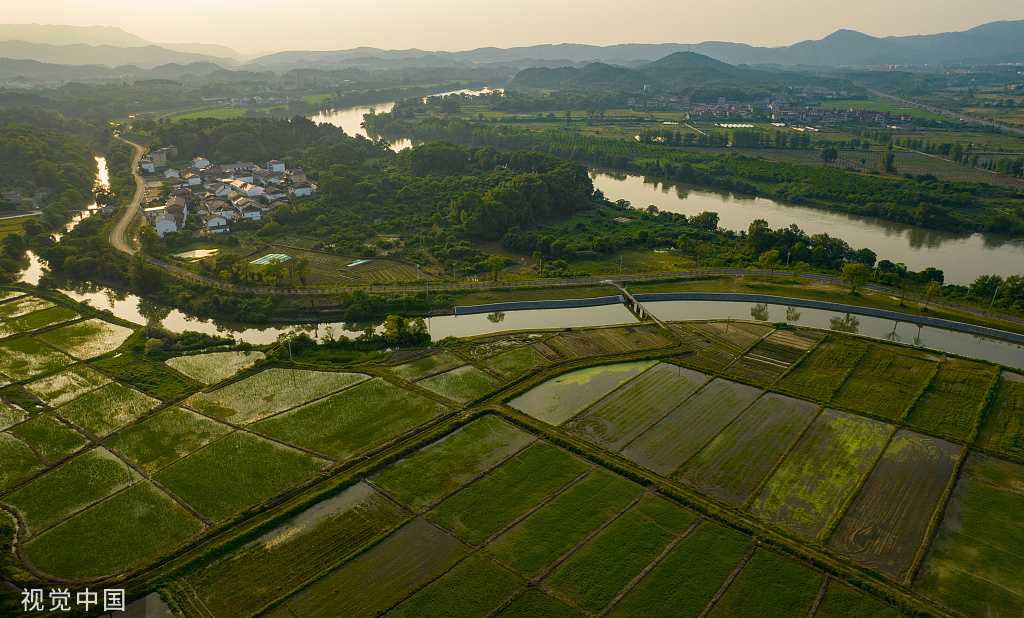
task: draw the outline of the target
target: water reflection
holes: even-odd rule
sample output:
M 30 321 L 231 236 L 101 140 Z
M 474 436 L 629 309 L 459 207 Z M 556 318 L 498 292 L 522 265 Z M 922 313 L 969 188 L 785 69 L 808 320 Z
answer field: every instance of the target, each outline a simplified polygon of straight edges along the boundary
M 1024 370 L 1024 345 L 970 334 L 886 319 L 803 307 L 797 313 L 792 306 L 768 303 L 766 322 L 787 322 L 820 329 L 853 332 L 863 336 L 910 344 L 1002 364 Z M 742 315 L 763 305 L 747 302 L 711 301 L 645 301 L 645 306 L 662 320 L 686 320 L 719 319 L 727 315 Z
M 501 311 L 497 311 L 487 315 L 488 320 L 493 323 L 499 323 L 503 321 L 505 317 L 505 313 Z
M 750 310 L 750 314 L 753 319 L 761 321 L 767 321 L 769 317 L 769 313 L 767 303 L 761 304 L 755 304 Z
M 910 269 L 919 271 L 930 266 L 944 270 L 946 283 L 968 284 L 982 274 L 998 274 L 1004 277 L 1021 273 L 1024 266 L 1024 242 L 996 235 L 966 235 L 927 229 L 880 219 L 829 211 L 779 202 L 770 199 L 738 195 L 653 177 L 636 176 L 605 168 L 591 167 L 591 176 L 595 186 L 610 200 L 626 199 L 635 207 L 645 208 L 652 203 L 661 210 L 690 216 L 705 211 L 718 212 L 722 228 L 745 231 L 754 219 L 765 219 L 774 230 L 794 224 L 810 235 L 824 232 L 844 240 L 855 249 L 867 247 L 876 252 L 878 258 L 906 264 Z

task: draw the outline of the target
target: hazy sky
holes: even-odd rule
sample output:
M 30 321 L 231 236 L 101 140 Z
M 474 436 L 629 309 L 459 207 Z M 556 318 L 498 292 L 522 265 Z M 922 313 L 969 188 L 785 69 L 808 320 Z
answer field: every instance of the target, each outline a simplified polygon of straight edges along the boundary
M 244 53 L 288 49 L 340 49 L 363 46 L 399 49 L 462 50 L 485 46 L 507 47 L 562 42 L 595 44 L 680 42 L 693 43 L 709 40 L 742 42 L 762 46 L 788 45 L 802 40 L 820 38 L 842 27 L 877 36 L 924 34 L 965 29 L 996 20 L 1024 19 L 1024 3 L 1020 0 L 818 0 L 733 0 L 726 2 L 683 0 L 650 0 L 626 3 L 620 0 L 517 0 L 509 3 L 468 0 L 178 0 L 157 3 L 122 0 L 39 0 L 32 2 L 3 1 L 4 9 L 0 18 L 4 23 L 50 23 L 116 26 L 154 42 L 183 43 L 221 43 Z

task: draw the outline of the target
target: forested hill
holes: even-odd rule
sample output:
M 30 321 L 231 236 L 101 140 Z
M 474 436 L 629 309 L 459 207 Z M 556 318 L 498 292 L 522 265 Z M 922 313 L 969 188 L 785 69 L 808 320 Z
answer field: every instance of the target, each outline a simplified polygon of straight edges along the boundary
M 797 80 L 804 82 L 817 80 L 804 75 L 799 77 L 787 72 L 772 72 L 727 64 L 702 55 L 690 52 L 677 52 L 633 69 L 599 63 L 592 63 L 581 68 L 568 67 L 556 68 L 531 68 L 520 71 L 508 85 L 507 90 L 536 89 L 559 90 L 602 91 L 608 90 L 638 91 L 649 85 L 654 89 L 689 94 L 714 91 L 731 98 L 737 93 L 751 94 L 755 91 L 766 91 Z

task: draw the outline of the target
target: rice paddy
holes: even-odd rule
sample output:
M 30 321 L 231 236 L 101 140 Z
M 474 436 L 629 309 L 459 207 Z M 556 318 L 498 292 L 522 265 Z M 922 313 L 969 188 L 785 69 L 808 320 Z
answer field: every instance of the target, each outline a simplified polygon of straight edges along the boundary
M 120 452 L 147 473 L 151 474 L 191 453 L 228 432 L 230 427 L 214 420 L 180 408 L 168 408 L 141 422 L 111 436 L 105 442 L 107 447 L 116 452 Z
M 114 324 L 98 319 L 90 319 L 81 322 L 47 331 L 39 335 L 40 339 L 73 356 L 80 359 L 89 359 L 115 350 L 133 333 L 132 329 Z
M 45 465 L 27 443 L 13 435 L 5 432 L 0 434 L 0 486 L 0 491 L 5 491 L 43 469 Z
M 910 424 L 958 440 L 968 440 L 973 436 L 983 411 L 979 407 L 996 371 L 994 367 L 961 359 L 951 358 L 940 365 L 937 373 L 927 389 L 910 411 L 906 421 Z
M 446 350 L 442 350 L 427 355 L 423 357 L 391 368 L 392 373 L 403 379 L 411 381 L 448 370 L 466 364 L 463 360 Z
M 482 395 L 496 388 L 501 383 L 498 379 L 471 364 L 461 367 L 420 380 L 415 384 L 451 400 L 461 403 L 465 403 L 478 398 Z
M 550 424 L 557 425 L 567 420 L 612 390 L 656 364 L 655 360 L 633 362 L 593 367 L 570 372 L 549 380 L 508 402 L 509 405 Z
M 57 410 L 56 414 L 82 428 L 93 435 L 103 437 L 135 420 L 159 404 L 159 401 L 140 392 L 117 383 L 111 383 L 77 398 Z
M 362 374 L 271 368 L 215 390 L 196 394 L 184 402 L 188 407 L 233 424 L 247 424 L 298 405 L 324 396 L 369 379 L 367 375 Z
M 4 430 L 26 419 L 27 415 L 24 411 L 16 409 L 0 402 L 0 431 Z
M 76 452 L 88 443 L 88 439 L 83 435 L 71 427 L 48 414 L 37 414 L 12 429 L 11 433 L 18 436 L 33 447 L 42 457 L 45 462 L 51 465 Z
M 547 359 L 531 346 L 527 345 L 515 348 L 484 360 L 482 364 L 506 378 L 510 379 L 546 363 Z
M 805 618 L 811 608 L 823 581 L 822 575 L 801 564 L 795 562 L 763 548 L 759 548 L 709 614 L 709 618 L 743 618 L 756 615 L 765 618 Z
M 25 380 L 44 373 L 48 373 L 62 368 L 74 363 L 72 358 L 28 336 L 23 335 L 18 337 L 0 341 L 0 374 L 16 381 Z
M 0 304 L 0 315 L 8 320 L 34 312 L 44 310 L 55 306 L 53 303 L 36 297 L 28 296 Z
M 832 399 L 832 403 L 857 411 L 894 420 L 901 418 L 915 399 L 937 364 L 933 361 L 921 358 L 917 355 L 903 353 L 895 349 L 875 345 L 864 355 L 856 368 Z
M 58 407 L 85 393 L 111 382 L 109 378 L 85 365 L 75 365 L 68 369 L 26 384 L 27 389 L 51 407 Z
M 266 356 L 261 352 L 255 351 L 227 351 L 176 357 L 164 361 L 170 367 L 199 382 L 206 384 L 211 384 L 219 382 L 232 376 L 240 371 L 249 367 Z
M 79 314 L 72 310 L 64 307 L 53 307 L 23 315 L 19 317 L 9 319 L 9 323 L 20 331 L 33 331 L 72 320 L 78 318 Z
M 1024 460 L 1024 375 L 1003 371 L 992 403 L 980 431 L 977 443 L 981 447 L 996 453 L 1012 457 L 1018 460 Z

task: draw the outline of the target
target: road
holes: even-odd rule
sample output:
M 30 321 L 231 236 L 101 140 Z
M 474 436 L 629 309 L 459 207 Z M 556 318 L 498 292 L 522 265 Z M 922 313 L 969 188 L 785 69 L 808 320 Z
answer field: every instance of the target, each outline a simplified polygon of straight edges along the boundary
M 868 92 L 876 96 L 882 97 L 899 103 L 907 106 L 924 110 L 939 114 L 966 122 L 970 122 L 990 126 L 1014 133 L 1024 135 L 1024 129 L 1012 127 L 986 120 L 968 116 L 942 109 L 921 104 L 900 98 L 878 91 L 868 88 Z
M 138 165 L 143 153 L 143 147 L 118 136 L 117 137 L 135 148 L 136 152 L 132 164 L 132 171 L 135 177 L 137 186 L 136 192 L 131 203 L 127 206 L 123 215 L 111 233 L 109 239 L 110 244 L 119 251 L 132 254 L 139 250 L 134 245 L 126 240 L 126 234 L 128 227 L 136 215 L 141 213 L 140 206 L 145 195 L 145 181 L 138 172 Z

